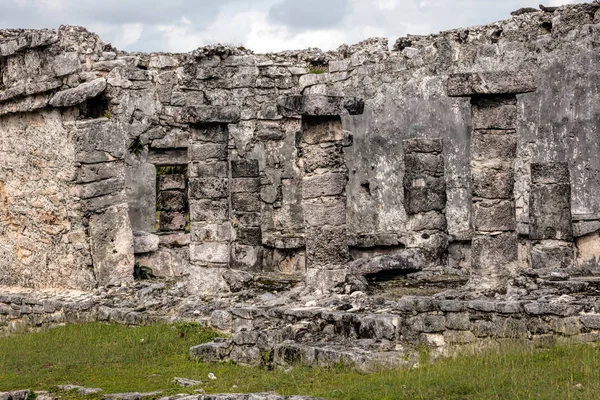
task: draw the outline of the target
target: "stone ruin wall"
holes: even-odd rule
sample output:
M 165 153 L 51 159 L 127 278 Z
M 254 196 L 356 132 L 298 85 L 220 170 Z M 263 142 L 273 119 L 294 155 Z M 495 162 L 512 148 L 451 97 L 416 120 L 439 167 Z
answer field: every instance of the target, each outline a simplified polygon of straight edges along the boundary
M 348 264 L 365 257 L 412 258 L 436 272 L 493 274 L 493 282 L 477 283 L 490 288 L 516 270 L 549 269 L 578 273 L 595 272 L 600 251 L 600 160 L 597 45 L 600 34 L 600 7 L 597 3 L 522 14 L 496 24 L 399 39 L 389 51 L 386 39 L 372 39 L 331 52 L 312 50 L 256 55 L 242 48 L 210 46 L 185 54 L 144 54 L 119 52 L 82 28 L 65 26 L 55 30 L 0 30 L 0 285 L 88 289 L 101 285 L 131 282 L 134 262 L 151 267 L 157 276 L 187 277 L 192 291 L 226 291 L 235 271 L 304 277 L 321 286 L 341 279 Z M 536 90 L 493 99 L 449 97 L 449 82 L 455 73 L 503 72 L 508 81 L 531 75 Z M 512 237 L 514 257 L 501 261 L 513 270 L 485 270 L 497 260 L 486 241 L 494 241 L 498 232 Z M 508 197 L 480 190 L 480 184 L 508 190 Z M 489 157 L 502 162 L 491 176 L 485 162 Z M 478 110 L 490 111 L 481 126 Z M 170 173 L 157 178 L 157 168 Z M 495 115 L 498 106 L 509 108 Z

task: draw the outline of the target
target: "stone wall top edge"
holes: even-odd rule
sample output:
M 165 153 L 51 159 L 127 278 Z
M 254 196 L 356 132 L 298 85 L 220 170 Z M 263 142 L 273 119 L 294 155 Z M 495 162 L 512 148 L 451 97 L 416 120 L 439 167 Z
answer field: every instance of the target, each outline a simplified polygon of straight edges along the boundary
M 536 28 L 541 23 L 550 21 L 554 18 L 567 14 L 588 13 L 590 8 L 600 9 L 600 3 L 596 1 L 589 3 L 569 4 L 554 8 L 547 8 L 534 12 L 528 12 L 487 24 L 456 28 L 429 34 L 420 35 L 408 34 L 397 39 L 393 45 L 389 47 L 387 38 L 369 38 L 352 45 L 342 44 L 335 50 L 324 51 L 318 48 L 312 48 L 263 53 L 255 53 L 251 50 L 238 46 L 223 44 L 213 44 L 199 47 L 192 51 L 186 53 L 154 52 L 130 52 L 118 50 L 118 54 L 122 56 L 127 55 L 147 56 L 158 55 L 192 57 L 201 59 L 207 56 L 222 54 L 228 56 L 254 56 L 311 59 L 320 54 L 321 58 L 314 59 L 315 62 L 326 62 L 346 57 L 350 54 L 363 51 L 370 52 L 385 51 L 390 53 L 400 51 L 407 47 L 423 47 L 431 44 L 446 37 L 464 34 L 473 35 L 486 32 L 492 29 L 500 29 L 517 24 L 519 29 Z M 35 33 L 44 32 L 50 34 L 58 34 L 69 31 L 75 31 L 93 36 L 98 36 L 84 27 L 78 26 L 63 25 L 56 29 L 0 29 L 0 43 Z

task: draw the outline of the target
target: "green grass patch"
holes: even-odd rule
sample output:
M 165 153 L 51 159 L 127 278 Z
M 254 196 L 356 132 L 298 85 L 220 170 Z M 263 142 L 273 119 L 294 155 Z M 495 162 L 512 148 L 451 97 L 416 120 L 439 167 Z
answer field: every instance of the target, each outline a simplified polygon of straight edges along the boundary
M 275 391 L 281 394 L 303 394 L 335 399 L 600 399 L 600 349 L 586 344 L 532 351 L 522 348 L 445 360 L 413 370 L 393 370 L 364 375 L 344 368 L 322 369 L 311 368 L 277 369 L 270 371 L 259 368 L 240 367 L 229 364 L 209 365 L 189 359 L 188 352 L 190 346 L 212 340 L 216 334 L 193 324 L 161 325 L 137 328 L 94 323 L 68 326 L 37 333 L 22 334 L 0 338 L 0 391 L 20 389 L 47 390 L 59 385 L 70 384 L 102 388 L 106 392 L 167 390 L 164 394 L 190 392 L 194 389 L 179 388 L 171 382 L 175 376 L 203 381 L 202 388 L 210 393 Z M 206 376 L 212 371 L 218 379 L 211 382 Z M 75 394 L 69 394 L 68 398 L 77 398 Z

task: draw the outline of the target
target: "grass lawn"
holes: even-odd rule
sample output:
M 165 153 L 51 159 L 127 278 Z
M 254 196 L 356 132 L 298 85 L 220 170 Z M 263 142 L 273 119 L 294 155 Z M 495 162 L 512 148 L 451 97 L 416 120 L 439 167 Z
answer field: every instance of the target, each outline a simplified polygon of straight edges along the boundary
M 394 370 L 365 375 L 341 368 L 329 369 L 296 368 L 290 371 L 240 367 L 228 364 L 208 365 L 188 359 L 189 346 L 212 340 L 215 334 L 193 325 L 162 325 L 135 328 L 116 325 L 86 324 L 68 326 L 32 334 L 23 334 L 0 338 L 0 391 L 21 389 L 44 390 L 52 389 L 55 385 L 70 384 L 102 388 L 106 392 L 166 390 L 166 394 L 188 392 L 193 394 L 193 389 L 181 389 L 171 382 L 175 376 L 203 381 L 202 387 L 209 393 L 275 391 L 281 394 L 302 394 L 336 399 L 600 399 L 600 348 L 585 345 L 555 348 L 535 351 L 515 350 L 501 354 L 495 353 L 446 360 L 414 370 Z M 213 381 L 206 378 L 211 371 L 218 377 Z

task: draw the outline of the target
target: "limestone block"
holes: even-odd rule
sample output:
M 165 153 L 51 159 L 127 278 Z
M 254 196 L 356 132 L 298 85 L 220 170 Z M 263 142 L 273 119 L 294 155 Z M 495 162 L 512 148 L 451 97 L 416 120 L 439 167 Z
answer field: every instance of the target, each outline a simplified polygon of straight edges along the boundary
M 228 153 L 226 145 L 221 144 L 207 143 L 192 143 L 188 149 L 188 156 L 190 161 L 205 161 L 212 160 L 223 161 L 227 160 Z
M 320 146 L 304 146 L 302 149 L 303 152 L 302 161 L 304 169 L 308 174 L 320 168 L 329 169 L 336 169 L 345 167 L 345 158 L 341 144 L 337 144 L 324 148 Z
M 259 196 L 257 193 L 231 193 L 231 205 L 233 210 L 245 212 L 259 212 L 261 209 L 261 204 Z
M 158 197 L 158 209 L 162 211 L 184 211 L 187 207 L 187 203 L 185 194 L 183 191 L 175 190 L 164 190 L 159 192 Z
M 229 205 L 227 199 L 222 199 L 218 200 L 189 200 L 190 214 L 190 219 L 192 222 L 209 221 L 221 221 L 228 220 L 229 216 Z
M 228 197 L 228 180 L 224 178 L 193 178 L 189 180 L 189 195 L 190 199 L 215 199 Z
M 230 193 L 259 193 L 261 189 L 261 180 L 258 178 L 234 178 L 230 180 Z
M 260 174 L 258 160 L 235 160 L 231 162 L 231 169 L 233 178 L 257 178 Z
M 489 199 L 512 199 L 514 187 L 514 173 L 511 165 L 502 163 L 477 163 L 471 162 L 471 168 L 472 190 L 474 197 L 479 197 Z
M 315 95 L 309 96 L 292 96 L 282 97 L 277 100 L 277 108 L 279 113 L 285 117 L 306 116 L 328 116 L 351 115 L 359 115 L 363 113 L 364 107 L 364 102 L 362 99 L 342 97 Z
M 344 138 L 344 134 L 340 117 L 304 117 L 302 120 L 302 142 L 308 144 L 312 145 L 331 142 L 341 142 Z
M 70 107 L 81 103 L 88 99 L 96 97 L 106 89 L 106 78 L 99 78 L 98 79 L 84 83 L 75 88 L 69 89 L 56 93 L 50 100 L 50 105 L 54 107 Z
M 412 176 L 417 176 L 422 175 L 436 177 L 444 177 L 444 160 L 442 154 L 424 153 L 409 153 L 404 155 L 405 174 Z
M 514 130 L 516 126 L 517 116 L 517 109 L 516 104 L 497 103 L 492 101 L 480 101 L 472 105 L 472 126 L 473 130 L 487 129 L 508 130 Z
M 483 200 L 474 203 L 473 205 L 474 209 L 473 220 L 474 229 L 478 231 L 490 232 L 499 231 L 514 231 L 516 228 L 516 219 L 515 202 L 511 200 Z
M 304 217 L 307 225 L 317 227 L 325 225 L 337 226 L 346 225 L 346 198 L 327 197 L 329 198 L 320 198 L 303 201 Z
M 245 245 L 234 242 L 232 245 L 232 254 L 231 267 L 235 269 L 250 271 L 260 271 L 262 267 L 262 247 Z
M 171 231 L 184 230 L 186 226 L 186 220 L 184 212 L 165 211 L 161 211 L 159 219 L 159 226 L 161 231 Z
M 139 163 L 141 164 L 127 165 L 126 172 L 125 182 L 129 215 L 132 227 L 136 231 L 154 232 L 156 229 L 156 169 L 154 165 L 146 163 Z M 102 168 L 98 171 L 98 175 L 102 175 Z M 92 169 L 95 165 L 108 165 L 106 164 L 89 165 Z M 80 170 L 84 169 L 85 165 L 81 165 Z
M 443 139 L 415 138 L 411 139 L 407 139 L 403 141 L 404 153 L 441 153 L 443 150 Z
M 190 261 L 194 262 L 207 263 L 225 264 L 229 263 L 230 258 L 229 245 L 228 243 L 220 243 L 216 242 L 206 243 L 192 243 L 190 245 Z
M 190 242 L 190 234 L 186 233 L 174 233 L 170 234 L 163 234 L 159 236 L 160 241 L 160 245 L 164 247 L 171 247 L 176 248 L 187 247 Z
M 315 289 L 325 291 L 329 290 L 345 282 L 348 272 L 344 269 L 334 269 L 328 270 L 316 268 L 308 268 L 306 274 L 306 281 L 308 286 Z
M 575 255 L 573 243 L 560 241 L 548 240 L 542 240 L 544 241 L 534 243 L 531 252 L 531 260 L 532 268 L 537 269 L 545 268 L 546 269 L 558 270 L 573 267 L 574 263 Z
M 446 185 L 443 177 L 428 177 L 430 176 L 414 177 L 405 174 L 404 185 L 404 205 L 408 214 L 413 214 L 434 211 L 440 211 L 445 209 L 446 203 Z
M 79 70 L 80 66 L 79 53 L 75 51 L 76 52 L 65 52 L 58 55 L 52 58 L 49 62 L 51 66 L 53 72 L 56 77 L 60 77 L 71 74 Z
M 210 161 L 206 162 L 202 161 L 197 162 L 193 162 L 188 165 L 188 173 L 191 178 L 198 177 L 202 178 L 209 177 L 228 178 L 228 163 L 225 161 Z
M 146 161 L 148 163 L 150 163 L 156 166 L 163 166 L 184 165 L 188 163 L 188 149 L 160 149 L 150 148 Z
M 91 251 L 96 279 L 100 285 L 128 283 L 133 281 L 134 252 L 133 247 L 133 236 L 130 224 L 126 205 L 108 207 L 104 212 L 91 215 L 89 222 L 89 233 L 91 241 Z
M 349 259 L 349 251 L 346 234 L 346 225 L 341 226 L 324 226 L 317 228 L 309 228 L 306 232 L 306 246 L 307 262 L 310 267 L 322 267 L 328 269 L 332 269 L 332 267 L 344 265 Z
M 467 97 L 476 95 L 503 94 L 514 94 L 531 92 L 536 90 L 536 83 L 534 75 L 531 71 L 520 70 L 522 71 L 506 71 L 484 72 L 465 73 L 453 74 L 449 76 L 446 86 L 448 96 L 453 97 Z
M 434 230 L 445 231 L 447 226 L 446 217 L 443 213 L 436 211 L 430 211 L 432 212 L 419 213 L 411 215 L 408 220 L 407 226 L 408 230 L 416 232 L 424 230 Z
M 237 224 L 249 227 L 252 226 L 261 226 L 261 212 L 245 212 L 236 210 L 232 210 L 232 220 Z
M 240 226 L 235 230 L 236 234 L 235 239 L 236 243 L 243 245 L 256 246 L 262 246 L 262 232 L 260 227 L 246 227 Z
M 506 232 L 498 235 L 475 235 L 472 240 L 471 257 L 471 267 L 477 270 L 484 270 L 489 267 L 505 265 L 517 261 L 518 257 L 517 244 L 517 237 L 515 232 Z
M 231 238 L 231 226 L 229 222 L 216 223 L 202 222 L 192 222 L 190 227 L 191 241 L 204 243 L 205 242 L 228 242 Z
M 363 257 L 348 263 L 348 269 L 350 273 L 357 275 L 365 275 L 377 273 L 383 271 L 405 271 L 406 273 L 420 271 L 425 264 L 426 260 L 421 249 L 415 248 L 408 248 L 399 250 L 392 254 L 372 257 Z
M 530 193 L 529 211 L 530 233 L 530 238 L 535 240 L 550 239 L 555 239 L 571 241 L 573 237 L 571 210 L 571 192 L 569 184 L 558 184 L 554 185 L 532 186 Z
M 546 185 L 553 184 L 570 184 L 570 172 L 568 163 L 564 162 L 547 162 L 545 163 L 531 163 L 531 178 L 532 184 Z
M 516 134 L 508 133 L 512 131 L 490 130 L 479 131 L 472 131 L 471 140 L 471 159 L 479 161 L 484 161 L 493 159 L 497 159 L 505 161 L 511 161 L 516 158 L 517 144 Z
M 139 231 L 135 231 L 133 234 L 133 245 L 135 254 L 147 253 L 152 252 L 158 250 L 160 240 L 159 236 L 147 232 Z
M 159 191 L 176 190 L 185 190 L 186 186 L 186 182 L 185 175 L 179 174 L 165 174 L 158 177 L 158 187 Z
M 590 221 L 577 221 L 573 223 L 573 237 L 580 237 L 588 235 L 600 231 L 600 221 L 596 220 Z
M 87 199 L 94 198 L 105 195 L 114 194 L 122 191 L 125 186 L 125 176 L 120 177 L 107 179 L 99 181 L 82 184 L 77 185 L 75 190 L 77 197 L 83 199 Z
M 203 105 L 201 106 L 190 106 L 184 107 L 177 119 L 179 122 L 192 124 L 213 123 L 235 123 L 239 122 L 241 115 L 239 108 L 235 106 L 223 106 Z
M 307 199 L 316 198 L 324 196 L 336 196 L 344 193 L 348 178 L 347 179 L 347 174 L 339 173 L 326 173 L 322 174 L 304 177 L 302 181 L 302 195 L 303 199 Z
M 304 274 L 306 271 L 306 258 L 304 250 L 296 250 L 292 249 L 290 250 L 264 247 L 263 252 L 263 271 L 268 272 L 273 272 L 285 274 Z
M 125 175 L 125 165 L 121 162 L 107 162 L 109 163 L 89 164 L 84 164 L 79 167 L 77 173 L 77 183 L 85 183 L 94 182 L 117 177 L 123 178 Z
M 191 134 L 191 138 L 193 141 L 206 142 L 218 143 L 227 144 L 229 137 L 229 131 L 227 125 L 222 123 L 211 123 L 209 124 L 203 124 L 199 126 L 195 126 L 190 129 Z
M 117 160 L 124 158 L 127 147 L 128 147 L 127 136 L 120 131 L 119 126 L 109 119 L 99 119 L 95 120 L 76 122 L 74 129 L 74 134 L 76 142 L 76 161 L 81 163 L 90 164 Z

